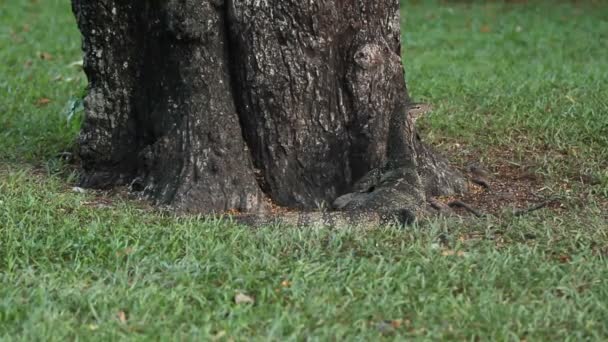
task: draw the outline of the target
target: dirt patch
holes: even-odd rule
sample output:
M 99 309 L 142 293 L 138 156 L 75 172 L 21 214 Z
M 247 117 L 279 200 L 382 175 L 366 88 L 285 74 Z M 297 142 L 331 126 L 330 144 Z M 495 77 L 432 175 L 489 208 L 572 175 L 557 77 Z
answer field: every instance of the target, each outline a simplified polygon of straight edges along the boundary
M 519 165 L 510 161 L 515 160 L 514 154 L 507 150 L 498 150 L 493 153 L 494 158 L 485 165 L 478 165 L 474 152 L 465 157 L 463 164 L 459 169 L 470 178 L 470 192 L 462 196 L 440 197 L 436 199 L 444 204 L 459 202 L 464 203 L 469 209 L 454 204 L 450 212 L 460 215 L 472 215 L 471 209 L 482 215 L 488 214 L 497 215 L 507 212 L 523 212 L 534 208 L 540 205 L 544 208 L 556 211 L 565 211 L 565 205 L 553 197 L 545 185 L 543 175 L 535 171 L 533 167 Z M 88 206 L 100 208 L 113 206 L 115 200 L 132 201 L 135 197 L 129 194 L 127 188 L 116 188 L 109 191 L 86 191 L 94 196 L 83 204 Z M 278 215 L 296 210 L 279 206 L 269 200 L 266 206 L 268 214 Z M 154 211 L 153 207 L 145 201 L 136 201 L 142 209 Z M 223 214 L 234 215 L 243 214 L 237 211 L 230 211 Z
M 461 171 L 468 176 L 470 185 L 470 192 L 461 196 L 440 197 L 436 199 L 445 204 L 459 202 L 469 205 L 469 209 L 457 204 L 452 206 L 453 210 L 458 214 L 472 214 L 471 208 L 481 214 L 489 214 L 496 215 L 507 212 L 522 214 L 543 208 L 547 208 L 557 211 L 565 210 L 564 203 L 547 189 L 543 176 L 532 167 L 510 162 L 515 159 L 513 153 L 507 149 L 497 150 L 492 153 L 493 157 L 488 165 L 479 165 L 472 153 L 464 157 L 465 161 Z
M 583 207 L 589 202 L 589 192 L 571 188 L 573 184 L 586 185 L 593 184 L 580 175 L 567 175 L 570 181 L 563 184 L 553 184 L 543 176 L 534 165 L 526 165 L 519 163 L 516 153 L 507 147 L 492 147 L 492 151 L 486 151 L 484 165 L 479 165 L 478 160 L 480 153 L 461 145 L 447 143 L 443 151 L 457 158 L 458 167 L 470 180 L 470 191 L 462 196 L 440 197 L 436 199 L 446 208 L 448 203 L 460 202 L 466 204 L 469 208 L 454 204 L 448 212 L 466 216 L 480 214 L 500 215 L 506 213 L 523 213 L 532 209 L 550 210 L 557 214 L 564 213 L 573 202 L 573 198 L 568 198 L 568 203 L 556 197 L 550 188 L 557 189 L 561 192 L 571 192 L 575 201 Z M 101 208 L 112 208 L 119 202 L 130 202 L 139 209 L 149 212 L 159 211 L 164 212 L 164 208 L 154 207 L 150 202 L 138 200 L 124 186 L 105 191 L 80 189 L 73 184 L 65 183 L 64 188 L 65 192 L 88 193 L 88 198 L 81 203 L 86 207 Z M 33 179 L 42 180 L 48 176 L 48 172 L 41 167 L 4 165 L 0 164 L 0 176 L 5 176 L 13 170 L 24 169 L 34 176 Z M 591 196 L 599 207 L 604 216 L 608 219 L 608 199 L 601 196 Z M 269 201 L 266 206 L 269 213 L 277 215 L 295 210 L 275 205 Z M 238 215 L 242 213 L 234 211 L 224 213 Z M 550 182 L 552 187 L 547 186 Z

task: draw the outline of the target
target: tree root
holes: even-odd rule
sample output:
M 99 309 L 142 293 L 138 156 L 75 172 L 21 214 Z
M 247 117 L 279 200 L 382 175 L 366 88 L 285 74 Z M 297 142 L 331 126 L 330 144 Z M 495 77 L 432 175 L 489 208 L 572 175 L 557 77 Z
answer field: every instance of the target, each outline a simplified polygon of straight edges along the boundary
M 558 200 L 558 198 L 554 198 L 547 200 L 527 208 L 517 210 L 513 211 L 513 215 L 519 217 L 544 208 L 551 204 L 552 203 Z
M 450 202 L 447 204 L 450 208 L 462 208 L 479 218 L 484 216 L 484 214 L 483 214 L 466 203 L 459 200 L 455 200 Z
M 471 181 L 475 184 L 479 185 L 486 189 L 490 189 L 490 185 L 489 184 L 485 179 L 481 178 L 480 178 L 474 177 L 476 178 L 471 178 Z

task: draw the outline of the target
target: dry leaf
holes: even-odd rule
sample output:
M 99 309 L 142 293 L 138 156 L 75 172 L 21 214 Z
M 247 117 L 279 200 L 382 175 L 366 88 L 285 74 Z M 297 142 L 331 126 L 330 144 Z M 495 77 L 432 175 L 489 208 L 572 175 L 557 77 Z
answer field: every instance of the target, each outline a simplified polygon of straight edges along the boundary
M 118 257 L 131 255 L 133 252 L 133 248 L 131 247 L 127 247 L 126 249 L 120 250 L 116 252 L 116 256 L 118 256 Z
M 52 60 L 53 58 L 51 54 L 47 52 L 41 52 L 40 55 L 39 55 L 42 60 Z
M 483 33 L 487 33 L 491 32 L 491 30 L 490 26 L 486 24 L 487 25 L 483 25 L 480 30 Z
M 403 325 L 404 321 L 402 319 L 399 319 L 391 321 L 391 324 L 393 328 L 397 329 L 401 327 Z
M 216 334 L 211 337 L 212 342 L 213 341 L 216 341 L 221 339 L 227 335 L 227 332 L 223 330 L 216 333 Z
M 37 105 L 40 106 L 44 106 L 50 103 L 52 101 L 48 98 L 39 98 L 36 102 Z
M 236 304 L 254 304 L 255 302 L 254 298 L 252 298 L 252 297 L 242 293 L 237 293 L 234 299 Z
M 73 187 L 72 190 L 73 192 L 83 194 L 87 192 L 86 189 L 84 189 L 80 187 Z
M 463 257 L 467 255 L 466 252 L 462 251 L 447 250 L 443 250 L 445 251 L 442 251 L 442 256 L 454 256 Z
M 569 263 L 571 261 L 571 257 L 568 255 L 560 255 L 558 258 L 558 260 L 562 263 Z
M 127 317 L 125 312 L 121 310 L 117 313 L 117 317 L 120 323 L 121 323 L 125 324 L 127 321 Z

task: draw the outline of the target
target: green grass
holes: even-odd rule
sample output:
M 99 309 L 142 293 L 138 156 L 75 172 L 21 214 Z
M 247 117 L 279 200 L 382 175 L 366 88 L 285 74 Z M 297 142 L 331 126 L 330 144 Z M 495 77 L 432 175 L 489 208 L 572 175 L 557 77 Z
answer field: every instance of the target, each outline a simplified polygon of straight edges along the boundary
M 414 98 L 432 102 L 439 108 L 423 122 L 425 136 L 446 151 L 454 151 L 452 157 L 457 163 L 473 154 L 487 163 L 507 161 L 531 165 L 546 176 L 546 187 L 567 198 L 567 207 L 560 211 L 541 210 L 519 219 L 507 215 L 476 220 L 438 219 L 402 230 L 348 231 L 277 229 L 248 230 L 225 221 L 157 214 L 121 198 L 71 192 L 72 181 L 55 155 L 72 147 L 79 119 L 66 120 L 73 100 L 80 95 L 86 82 L 80 70 L 69 65 L 79 59 L 79 37 L 67 1 L 0 1 L 0 187 L 0 339 L 12 340 L 209 339 L 214 336 L 221 340 L 347 339 L 494 340 L 608 340 L 608 170 L 608 6 L 563 2 L 520 5 L 411 1 L 405 5 L 404 50 L 409 88 Z M 594 174 L 601 182 L 586 187 L 575 180 L 579 172 Z M 238 291 L 255 297 L 255 305 L 236 305 L 233 298 Z M 40 97 L 52 99 L 46 106 L 36 106 Z M 386 320 L 401 324 L 390 332 Z M 41 52 L 51 54 L 52 60 L 39 59 Z M 117 317 L 124 311 L 126 322 Z M 453 150 L 455 142 L 464 147 Z
M 0 0 L 0 76 L 0 145 L 0 160 L 11 161 L 47 162 L 59 152 L 68 149 L 73 142 L 78 125 L 78 119 L 68 122 L 69 106 L 74 99 L 79 97 L 86 85 L 86 79 L 81 71 L 70 64 L 81 59 L 79 34 L 67 0 L 32 1 L 28 0 L 20 1 Z M 48 99 L 52 101 L 46 105 L 38 106 L 39 99 Z M 41 58 L 42 54 L 49 54 L 50 60 Z
M 446 138 L 456 140 L 479 152 L 484 158 L 495 151 L 489 147 L 508 147 L 516 152 L 521 162 L 540 166 L 546 172 L 563 172 L 564 166 L 570 173 L 585 172 L 603 180 L 605 189 L 608 183 L 608 7 L 604 4 L 573 4 L 569 2 L 533 2 L 529 5 L 481 4 L 474 5 L 412 6 L 406 17 L 404 55 L 410 88 L 414 96 L 435 103 L 439 109 L 429 118 L 430 137 L 437 143 Z

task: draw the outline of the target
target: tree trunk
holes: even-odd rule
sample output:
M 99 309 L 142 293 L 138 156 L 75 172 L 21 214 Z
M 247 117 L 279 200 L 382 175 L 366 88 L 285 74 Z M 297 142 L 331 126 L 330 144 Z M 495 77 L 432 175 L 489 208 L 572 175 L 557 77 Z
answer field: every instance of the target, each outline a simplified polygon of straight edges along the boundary
M 228 211 L 257 212 L 265 208 L 270 201 L 281 206 L 303 209 L 312 209 L 329 204 L 341 210 L 420 211 L 430 196 L 451 194 L 465 190 L 463 178 L 420 142 L 414 127 L 416 106 L 409 102 L 400 55 L 400 16 L 398 0 L 329 0 L 325 1 L 261 0 L 73 0 L 73 6 L 83 38 L 85 70 L 89 80 L 89 91 L 85 101 L 86 115 L 79 142 L 83 170 L 82 185 L 97 188 L 126 185 L 159 203 L 194 212 L 213 213 Z

